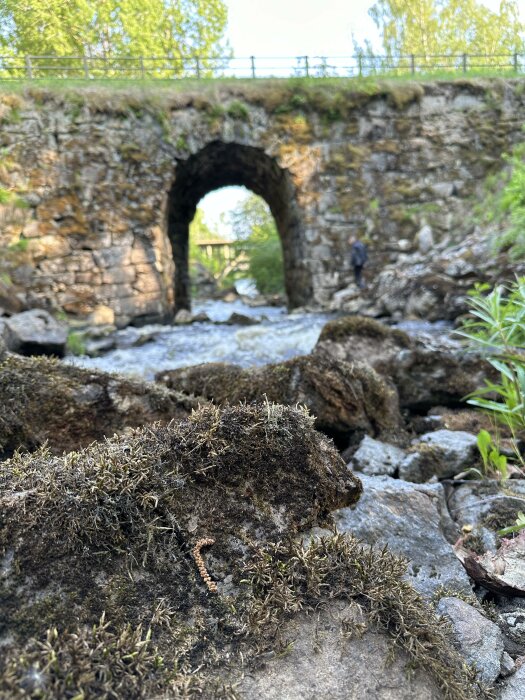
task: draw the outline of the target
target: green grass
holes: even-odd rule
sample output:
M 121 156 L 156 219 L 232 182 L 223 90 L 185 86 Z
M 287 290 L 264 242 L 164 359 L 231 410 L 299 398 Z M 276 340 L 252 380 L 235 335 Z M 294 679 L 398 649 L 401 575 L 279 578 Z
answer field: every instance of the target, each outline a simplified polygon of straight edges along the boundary
M 364 90 L 377 86 L 377 80 L 386 80 L 399 82 L 414 81 L 418 82 L 452 80 L 468 80 L 474 78 L 494 78 L 517 79 L 525 77 L 522 72 L 483 69 L 485 70 L 469 70 L 466 74 L 461 71 L 435 71 L 413 75 L 409 73 L 397 75 L 393 73 L 377 74 L 365 77 L 328 77 L 324 78 L 302 77 L 272 78 L 211 78 L 139 79 L 73 79 L 47 78 L 0 80 L 0 92 L 22 92 L 30 88 L 48 88 L 68 91 L 72 88 L 92 88 L 107 87 L 113 89 L 126 89 L 132 87 L 147 90 L 174 90 L 179 91 L 212 90 L 219 86 L 264 86 L 273 87 L 277 86 L 304 87 L 323 86 L 346 87 L 357 90 Z

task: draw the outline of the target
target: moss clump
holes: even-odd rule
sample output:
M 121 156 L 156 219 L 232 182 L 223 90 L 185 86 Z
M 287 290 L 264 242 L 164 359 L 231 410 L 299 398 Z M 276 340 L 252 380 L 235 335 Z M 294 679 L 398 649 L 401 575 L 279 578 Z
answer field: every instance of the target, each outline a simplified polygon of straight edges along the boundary
M 72 450 L 115 432 L 160 420 L 186 417 L 199 402 L 150 383 L 64 365 L 54 359 L 6 355 L 0 362 L 0 458 L 11 455 L 16 449 L 32 450 L 47 441 L 52 451 Z
M 226 113 L 232 119 L 245 122 L 249 120 L 249 111 L 247 106 L 243 102 L 236 100 L 234 100 L 227 106 Z
M 382 436 L 386 439 L 397 439 L 402 431 L 402 423 L 398 408 L 396 392 L 368 365 L 362 362 L 345 362 L 319 354 L 297 357 L 285 362 L 246 370 L 238 366 L 221 363 L 210 363 L 159 373 L 156 378 L 176 390 L 205 397 L 220 405 L 232 403 L 267 400 L 291 406 L 303 403 L 316 418 L 315 426 L 346 448 L 351 433 L 359 431 Z
M 344 317 L 327 322 L 321 332 L 318 342 L 328 341 L 339 342 L 345 341 L 350 337 L 355 335 L 362 336 L 381 341 L 391 338 L 401 347 L 406 348 L 410 347 L 411 343 L 409 336 L 405 333 L 397 329 L 393 329 L 373 319 L 360 316 L 344 316 Z
M 414 82 L 410 82 L 389 82 L 384 84 L 386 88 L 385 93 L 390 104 L 392 104 L 398 110 L 403 109 L 410 104 L 419 102 L 424 95 L 425 91 L 422 85 Z
M 334 448 L 312 428 L 312 420 L 304 411 L 268 404 L 226 408 L 204 407 L 182 422 L 146 428 L 55 458 L 45 448 L 26 456 L 18 454 L 0 465 L 0 560 L 2 564 L 0 638 L 4 644 L 0 665 L 0 697 L 23 698 L 29 684 L 38 684 L 43 698 L 61 698 L 66 684 L 72 696 L 152 698 L 161 688 L 177 697 L 191 697 L 199 691 L 206 697 L 231 697 L 224 675 L 232 658 L 240 669 L 242 649 L 255 650 L 255 631 L 243 628 L 248 599 L 239 593 L 242 566 L 261 545 L 287 537 L 326 518 L 330 509 L 357 501 L 362 485 L 348 470 Z M 203 555 L 209 572 L 218 585 L 220 596 L 210 594 L 200 577 L 191 551 L 203 534 L 215 541 Z M 203 668 L 204 680 L 196 670 Z
M 338 535 L 314 542 L 306 549 L 293 542 L 270 545 L 245 566 L 242 575 L 249 583 L 249 601 L 245 608 L 246 624 L 270 649 L 283 620 L 300 610 L 317 611 L 323 600 L 337 598 L 351 600 L 360 606 L 369 625 L 385 630 L 393 639 L 396 646 L 408 654 L 411 668 L 422 668 L 433 677 L 443 693 L 443 697 L 450 700 L 466 700 L 484 695 L 483 689 L 476 682 L 476 673 L 465 666 L 463 659 L 453 646 L 451 629 L 403 578 L 408 562 L 384 549 L 376 550 L 363 545 L 355 538 Z

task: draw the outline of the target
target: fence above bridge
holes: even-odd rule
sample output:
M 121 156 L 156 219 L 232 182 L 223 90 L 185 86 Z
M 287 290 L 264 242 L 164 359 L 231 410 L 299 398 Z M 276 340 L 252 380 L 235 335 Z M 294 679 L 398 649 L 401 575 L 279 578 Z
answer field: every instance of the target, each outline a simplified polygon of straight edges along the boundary
M 525 73 L 525 54 L 462 54 L 424 56 L 415 54 L 394 56 L 375 56 L 367 54 L 358 54 L 351 56 L 242 57 L 162 56 L 62 56 L 50 55 L 44 56 L 30 55 L 0 56 L 0 80 L 78 79 L 87 81 L 104 79 L 123 80 L 152 80 L 156 79 L 173 80 L 184 78 L 202 79 L 239 78 L 249 79 L 302 77 L 319 78 L 416 75 L 447 73 Z

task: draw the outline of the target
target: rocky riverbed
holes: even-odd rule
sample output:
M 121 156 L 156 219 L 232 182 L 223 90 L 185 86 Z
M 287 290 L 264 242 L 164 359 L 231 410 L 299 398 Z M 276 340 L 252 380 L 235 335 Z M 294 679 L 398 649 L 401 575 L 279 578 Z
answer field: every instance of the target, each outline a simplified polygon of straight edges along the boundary
M 267 698 L 400 698 L 475 698 L 522 699 L 525 676 L 525 536 L 499 537 L 498 530 L 512 524 L 525 499 L 525 479 L 513 478 L 504 483 L 453 477 L 481 464 L 475 436 L 489 419 L 467 408 L 462 399 L 493 372 L 481 356 L 465 351 L 455 340 L 439 341 L 427 326 L 393 328 L 363 316 L 285 318 L 280 310 L 252 312 L 271 316 L 252 326 L 217 325 L 201 319 L 190 327 L 233 334 L 260 328 L 269 335 L 295 322 L 311 331 L 309 346 L 254 367 L 226 354 L 227 362 L 175 363 L 168 369 L 157 360 L 156 382 L 107 373 L 93 366 L 77 367 L 54 359 L 26 357 L 0 347 L 0 592 L 2 605 L 0 697 Z M 138 354 L 158 341 L 157 329 L 150 340 L 134 348 Z M 151 329 L 126 330 L 138 337 Z

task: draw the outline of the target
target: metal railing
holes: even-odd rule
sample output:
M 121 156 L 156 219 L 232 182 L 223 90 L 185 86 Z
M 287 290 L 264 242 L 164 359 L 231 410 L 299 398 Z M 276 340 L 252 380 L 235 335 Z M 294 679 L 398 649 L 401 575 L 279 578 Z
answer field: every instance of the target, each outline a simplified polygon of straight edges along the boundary
M 414 54 L 403 56 L 373 56 L 366 54 L 334 57 L 320 56 L 274 57 L 233 57 L 111 56 L 0 56 L 0 80 L 80 79 L 86 81 L 104 79 L 129 80 L 141 80 L 195 78 L 277 78 L 300 77 L 320 78 L 412 75 L 430 74 L 440 72 L 466 74 L 470 72 L 513 72 L 517 74 L 525 73 L 525 54 L 465 54 L 424 56 Z

